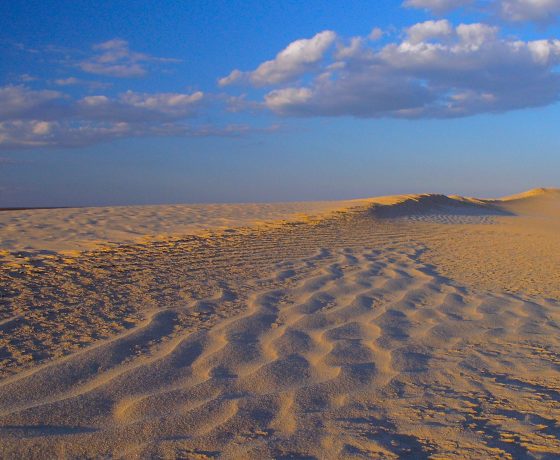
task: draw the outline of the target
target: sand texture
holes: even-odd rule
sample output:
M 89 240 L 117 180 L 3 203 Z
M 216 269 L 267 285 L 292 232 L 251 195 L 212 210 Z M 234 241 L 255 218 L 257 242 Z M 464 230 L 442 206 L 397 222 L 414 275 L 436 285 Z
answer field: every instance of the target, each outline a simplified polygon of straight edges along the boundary
M 262 225 L 266 223 L 299 220 L 328 215 L 335 212 L 366 204 L 372 200 L 347 200 L 349 201 L 241 204 L 175 205 L 161 205 L 106 207 L 12 210 L 0 212 L 0 250 L 18 251 L 69 252 L 76 250 L 89 250 L 97 247 L 156 240 L 195 234 L 202 234 L 209 229 L 227 229 Z
M 438 195 L 410 195 L 341 203 L 253 206 L 245 216 L 238 215 L 242 206 L 184 212 L 181 224 L 170 223 L 178 212 L 163 208 L 146 211 L 143 207 L 72 210 L 11 211 L 0 214 L 3 251 L 0 273 L 0 458 L 222 458 L 233 459 L 440 458 L 560 458 L 560 190 L 542 189 L 496 201 Z M 95 212 L 112 217 L 83 225 Z M 126 221 L 131 226 L 115 237 L 116 227 Z

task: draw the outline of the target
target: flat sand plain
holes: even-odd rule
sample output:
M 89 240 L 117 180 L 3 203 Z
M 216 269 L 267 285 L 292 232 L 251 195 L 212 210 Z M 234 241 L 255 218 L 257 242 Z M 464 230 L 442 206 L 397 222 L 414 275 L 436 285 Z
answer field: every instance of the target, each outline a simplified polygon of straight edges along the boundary
M 559 458 L 560 449 L 560 190 L 541 189 L 497 201 L 428 194 L 322 204 L 251 205 L 180 206 L 14 211 L 0 212 L 0 454 L 4 458 L 449 458 Z

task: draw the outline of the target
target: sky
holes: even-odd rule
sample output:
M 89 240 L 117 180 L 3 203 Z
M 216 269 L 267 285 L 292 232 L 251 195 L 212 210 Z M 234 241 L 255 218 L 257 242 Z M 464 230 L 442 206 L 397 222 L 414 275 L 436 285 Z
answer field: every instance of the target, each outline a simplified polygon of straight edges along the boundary
M 251 1 L 216 0 L 103 2 L 94 0 L 44 1 L 6 2 L 0 17 L 0 207 L 120 205 L 135 204 L 328 200 L 405 193 L 451 193 L 492 198 L 542 186 L 560 186 L 560 0 L 505 0 Z

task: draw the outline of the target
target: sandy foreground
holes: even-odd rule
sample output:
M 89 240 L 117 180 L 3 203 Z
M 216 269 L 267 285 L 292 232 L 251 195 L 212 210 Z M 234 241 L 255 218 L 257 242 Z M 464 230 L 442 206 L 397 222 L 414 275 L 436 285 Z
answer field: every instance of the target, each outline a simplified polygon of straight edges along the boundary
M 541 189 L 499 200 L 486 200 L 438 195 L 411 195 L 344 202 L 249 205 L 152 206 L 14 211 L 0 211 L 0 458 L 233 458 L 238 459 L 431 458 L 560 458 L 560 189 Z

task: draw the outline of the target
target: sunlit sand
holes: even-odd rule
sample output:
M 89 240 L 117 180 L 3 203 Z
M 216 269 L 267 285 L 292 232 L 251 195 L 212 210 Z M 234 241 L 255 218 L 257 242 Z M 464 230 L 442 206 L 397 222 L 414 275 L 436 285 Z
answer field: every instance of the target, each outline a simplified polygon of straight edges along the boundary
M 337 202 L 231 205 L 185 205 L 0 211 L 0 455 L 4 458 L 240 458 L 555 458 L 560 448 L 560 189 L 540 189 L 497 200 L 426 194 L 406 195 Z

